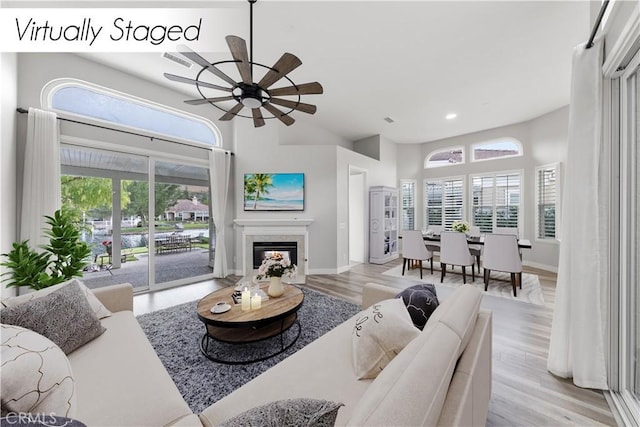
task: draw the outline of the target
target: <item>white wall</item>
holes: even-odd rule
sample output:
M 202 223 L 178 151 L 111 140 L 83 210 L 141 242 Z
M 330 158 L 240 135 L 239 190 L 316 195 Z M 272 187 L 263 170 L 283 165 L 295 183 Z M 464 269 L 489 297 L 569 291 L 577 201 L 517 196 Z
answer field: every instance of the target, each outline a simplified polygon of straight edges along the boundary
M 0 207 L 0 253 L 6 253 L 10 251 L 13 243 L 17 238 L 16 203 L 16 130 L 17 114 L 15 110 L 17 106 L 17 82 L 18 76 L 17 55 L 13 53 L 1 53 L 0 58 L 0 79 L 2 86 L 0 101 L 0 197 L 1 202 Z M 15 288 L 7 288 L 3 285 L 1 293 L 3 297 L 15 295 Z M 5 272 L 4 268 L 0 266 L 0 274 Z
M 254 128 L 251 120 L 234 120 L 235 134 L 234 144 L 235 162 L 234 180 L 237 184 L 232 190 L 234 196 L 236 218 L 247 219 L 298 218 L 315 219 L 309 227 L 309 274 L 335 272 L 336 268 L 335 254 L 336 242 L 336 155 L 336 143 L 342 139 L 325 131 L 324 135 L 325 141 L 334 141 L 334 145 L 305 145 L 308 141 L 307 135 L 312 135 L 315 129 L 300 121 L 293 125 L 300 128 L 292 134 L 284 125 L 271 119 L 264 127 Z M 245 173 L 277 173 L 300 172 L 305 173 L 305 208 L 303 212 L 265 212 L 243 211 L 243 178 Z M 238 230 L 235 234 L 236 251 L 234 260 L 234 268 L 240 275 L 242 266 L 242 249 L 241 234 Z M 283 134 L 288 137 L 288 145 L 282 145 Z M 295 138 L 300 138 L 299 143 L 304 145 L 295 145 Z
M 427 178 L 458 176 L 465 176 L 465 194 L 468 201 L 469 191 L 468 175 L 480 173 L 516 170 L 523 170 L 524 176 L 522 185 L 525 196 L 523 200 L 523 222 L 522 237 L 532 240 L 533 249 L 524 251 L 523 260 L 530 265 L 555 271 L 558 265 L 559 245 L 554 243 L 535 241 L 535 167 L 558 162 L 565 163 L 568 131 L 568 121 L 569 107 L 564 107 L 532 120 L 517 124 L 417 145 L 398 145 L 398 179 L 413 179 L 417 180 L 416 215 L 416 228 L 422 228 L 424 220 L 423 180 Z M 524 155 L 520 157 L 469 163 L 471 145 L 480 142 L 492 140 L 501 137 L 512 137 L 523 143 Z M 451 146 L 464 146 L 466 163 L 437 168 L 424 169 L 424 159 L 432 152 Z M 466 218 L 470 218 L 471 214 L 467 206 Z

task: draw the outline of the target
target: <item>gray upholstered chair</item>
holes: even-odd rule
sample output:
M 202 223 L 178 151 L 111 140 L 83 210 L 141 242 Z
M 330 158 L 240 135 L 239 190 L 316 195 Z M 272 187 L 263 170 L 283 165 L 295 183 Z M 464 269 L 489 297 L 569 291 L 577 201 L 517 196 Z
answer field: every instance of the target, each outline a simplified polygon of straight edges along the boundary
M 472 281 L 475 281 L 475 276 L 474 259 L 469 250 L 467 239 L 465 233 L 450 231 L 445 231 L 441 233 L 440 261 L 441 265 L 441 284 L 446 274 L 446 265 L 457 265 L 462 267 L 463 283 L 466 283 L 466 267 L 471 266 L 472 270 Z
M 402 275 L 404 275 L 407 262 L 414 260 L 419 261 L 420 277 L 422 280 L 423 274 L 422 270 L 423 268 L 422 262 L 430 259 L 430 266 L 431 274 L 433 274 L 433 254 L 427 248 L 424 242 L 421 230 L 405 230 L 403 233 L 402 245 L 403 245 L 402 253 L 403 259 Z
M 516 296 L 516 283 L 519 284 L 520 289 L 522 289 L 522 262 L 520 258 L 517 237 L 512 234 L 485 234 L 483 259 L 484 275 L 485 291 L 487 290 L 490 278 L 490 272 L 493 270 L 504 272 L 511 273 L 511 284 L 514 296 Z

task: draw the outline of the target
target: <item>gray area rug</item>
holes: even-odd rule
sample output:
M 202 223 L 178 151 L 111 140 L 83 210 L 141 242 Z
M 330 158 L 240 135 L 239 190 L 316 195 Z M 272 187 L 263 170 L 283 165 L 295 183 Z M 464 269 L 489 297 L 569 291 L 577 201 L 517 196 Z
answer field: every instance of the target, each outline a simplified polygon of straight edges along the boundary
M 295 344 L 285 352 L 266 361 L 245 365 L 226 365 L 213 362 L 201 354 L 199 345 L 205 330 L 204 325 L 197 317 L 196 312 L 197 301 L 187 303 L 139 316 L 137 319 L 173 380 L 194 413 L 202 412 L 205 408 L 230 393 L 280 361 L 302 348 L 360 311 L 357 305 L 302 287 L 305 297 L 303 305 L 299 311 L 298 316 L 302 329 L 301 335 Z M 254 356 L 280 345 L 279 338 L 267 340 L 247 346 L 239 345 L 222 348 L 218 354 L 241 352 L 243 356 Z M 294 325 L 287 333 L 292 334 L 296 333 Z

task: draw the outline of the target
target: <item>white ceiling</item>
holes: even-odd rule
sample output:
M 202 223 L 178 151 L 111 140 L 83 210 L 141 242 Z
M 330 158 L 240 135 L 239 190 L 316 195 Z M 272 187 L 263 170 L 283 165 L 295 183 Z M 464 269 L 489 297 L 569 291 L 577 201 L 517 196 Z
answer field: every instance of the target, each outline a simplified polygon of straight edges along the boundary
M 572 49 L 576 45 L 585 42 L 589 34 L 589 3 L 585 1 L 407 1 L 355 1 L 263 1 L 254 5 L 254 62 L 272 65 L 285 50 L 298 56 L 304 64 L 288 75 L 296 83 L 318 81 L 324 86 L 324 94 L 303 96 L 301 101 L 317 105 L 319 110 L 313 117 L 297 111 L 291 115 L 298 120 L 307 120 L 349 140 L 356 140 L 378 134 L 398 143 L 421 143 L 529 120 L 568 104 L 569 98 Z M 159 54 L 103 54 L 91 53 L 84 56 L 181 91 L 187 99 L 200 96 L 189 86 L 171 82 L 161 76 L 165 71 L 195 78 L 196 71 L 183 68 L 161 58 Z M 223 113 L 209 105 L 202 105 L 202 116 L 219 118 Z M 210 62 L 230 58 L 230 54 L 216 55 L 202 53 Z M 249 6 L 245 1 L 235 1 L 231 5 L 245 9 L 248 22 Z M 241 32 L 249 26 L 244 22 L 237 34 L 248 41 L 248 35 Z M 457 112 L 457 119 L 445 120 L 445 114 Z M 392 117 L 396 123 L 386 123 L 385 117 Z

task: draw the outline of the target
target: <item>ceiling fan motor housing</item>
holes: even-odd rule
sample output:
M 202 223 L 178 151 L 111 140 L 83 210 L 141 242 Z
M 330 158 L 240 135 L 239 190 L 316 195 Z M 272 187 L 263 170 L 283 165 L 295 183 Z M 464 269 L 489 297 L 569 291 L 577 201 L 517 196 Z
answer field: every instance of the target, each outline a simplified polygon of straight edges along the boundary
M 252 109 L 261 107 L 264 103 L 263 92 L 262 88 L 255 83 L 251 84 L 239 83 L 237 87 L 233 91 L 233 95 L 236 100 L 243 105 L 248 108 Z

